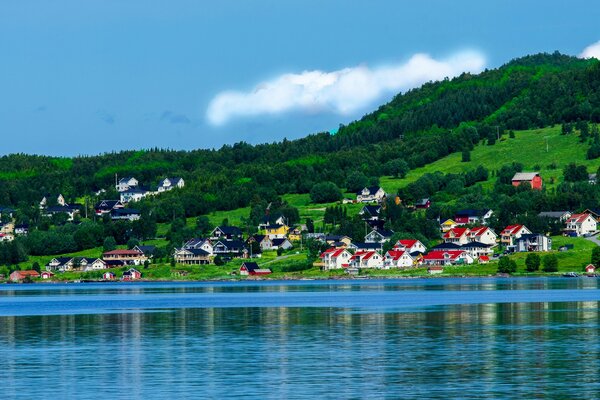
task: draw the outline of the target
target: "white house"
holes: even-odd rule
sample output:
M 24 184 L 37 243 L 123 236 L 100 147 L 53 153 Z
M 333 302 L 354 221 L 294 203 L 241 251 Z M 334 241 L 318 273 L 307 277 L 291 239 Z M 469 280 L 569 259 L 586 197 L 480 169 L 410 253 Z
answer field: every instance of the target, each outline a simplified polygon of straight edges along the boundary
M 358 251 L 350 258 L 349 263 L 349 267 L 356 268 L 383 268 L 383 258 L 378 252 L 374 251 Z
M 597 228 L 597 221 L 592 215 L 587 213 L 581 214 L 573 214 L 566 222 L 566 226 L 565 233 L 569 234 L 572 233 L 577 236 L 581 236 L 589 234 L 596 232 Z
M 366 243 L 384 243 L 389 241 L 392 236 L 393 236 L 394 232 L 389 230 L 383 229 L 373 229 L 371 232 L 366 235 L 364 239 Z
M 184 179 L 177 177 L 174 178 L 166 178 L 164 179 L 159 183 L 157 191 L 160 193 L 171 190 L 175 188 L 183 188 L 185 185 Z
M 412 267 L 414 264 L 414 258 L 410 255 L 408 251 L 400 250 L 390 250 L 385 254 L 383 266 L 384 269 L 397 268 L 403 268 Z
M 206 252 L 210 255 L 213 255 L 214 251 L 214 247 L 212 243 L 209 239 L 199 238 L 194 238 L 185 243 L 183 247 L 185 249 L 200 249 Z
M 45 208 L 49 205 L 48 204 L 51 199 L 55 199 L 56 201 L 56 205 L 61 206 L 66 206 L 67 204 L 65 199 L 62 194 L 57 194 L 59 195 L 45 195 L 42 199 L 39 204 L 41 208 Z
M 138 201 L 142 199 L 151 194 L 151 192 L 146 189 L 133 187 L 120 192 L 120 201 L 123 203 L 128 203 L 132 201 Z
M 448 250 L 444 251 L 432 251 L 423 257 L 423 263 L 426 265 L 447 265 L 468 264 L 472 264 L 474 261 L 473 257 L 467 252 L 463 250 Z
M 533 234 L 523 234 L 520 238 L 516 239 L 516 252 L 533 252 L 550 251 L 552 246 L 552 239 L 544 235 L 535 233 Z
M 411 254 L 416 252 L 421 253 L 425 253 L 427 249 L 419 240 L 413 239 L 402 239 L 395 243 L 394 250 L 402 250 L 406 251 Z
M 447 243 L 452 243 L 461 245 L 465 244 L 469 242 L 469 235 L 470 231 L 468 228 L 464 228 L 456 227 L 458 228 L 453 228 L 447 231 L 443 236 L 444 241 Z
M 524 234 L 530 234 L 532 233 L 528 228 L 523 225 L 518 224 L 516 225 L 510 225 L 505 228 L 501 233 L 501 238 L 500 240 L 503 245 L 508 246 L 513 246 L 515 239 L 519 238 Z
M 139 184 L 138 180 L 132 177 L 126 177 L 118 180 L 116 187 L 117 192 L 124 192 L 132 188 L 136 188 Z
M 330 248 L 323 252 L 320 257 L 322 261 L 324 271 L 325 270 L 347 268 L 349 264 L 349 261 L 352 256 L 350 252 L 345 249 Z
M 480 226 L 471 228 L 470 227 L 469 238 L 470 241 L 484 243 L 492 246 L 496 245 L 497 238 L 497 234 L 490 228 L 486 226 Z
M 386 195 L 384 191 L 381 187 L 375 186 L 373 187 L 366 187 L 361 190 L 357 192 L 357 202 L 381 202 Z

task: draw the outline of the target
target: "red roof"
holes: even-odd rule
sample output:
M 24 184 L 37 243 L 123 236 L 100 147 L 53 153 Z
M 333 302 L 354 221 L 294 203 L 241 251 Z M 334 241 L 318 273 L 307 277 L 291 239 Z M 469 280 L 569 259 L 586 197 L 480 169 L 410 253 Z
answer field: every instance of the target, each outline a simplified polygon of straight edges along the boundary
M 454 260 L 460 256 L 465 252 L 461 250 L 448 250 L 446 251 L 439 250 L 435 251 L 432 251 L 423 257 L 426 260 L 445 260 L 447 259 Z M 443 255 L 447 254 L 451 257 L 447 258 Z
M 523 225 L 509 225 L 502 231 L 502 235 L 514 235 L 524 227 Z
M 491 259 L 487 256 L 483 255 L 479 257 L 479 260 L 482 261 L 486 261 L 486 262 L 490 260 Z
M 378 253 L 374 251 L 370 251 L 363 255 L 363 257 L 366 261 L 367 260 L 374 256 L 374 255 Z
M 328 254 L 333 252 L 337 249 L 333 247 L 331 248 L 329 248 L 323 252 L 320 256 L 320 258 L 323 258 Z
M 418 241 L 419 240 L 409 239 L 403 239 L 398 241 L 398 243 L 404 247 L 409 248 L 410 248 L 415 245 Z
M 574 214 L 569 218 L 567 222 L 570 223 L 582 223 L 591 215 L 587 213 L 582 213 L 584 214 Z
M 38 271 L 33 270 L 23 270 L 19 271 L 14 271 L 21 277 L 28 277 L 26 276 L 37 277 L 41 275 L 37 272 Z
M 444 238 L 460 237 L 464 235 L 466 233 L 468 233 L 469 229 L 467 228 L 461 228 L 457 227 L 449 230 L 444 234 Z
M 489 228 L 485 226 L 478 226 L 480 227 L 475 227 L 470 229 L 473 236 L 479 236 L 483 234 Z
M 397 250 L 389 250 L 386 254 L 386 256 L 388 256 L 392 258 L 393 260 L 397 260 L 401 257 L 406 253 L 405 251 Z

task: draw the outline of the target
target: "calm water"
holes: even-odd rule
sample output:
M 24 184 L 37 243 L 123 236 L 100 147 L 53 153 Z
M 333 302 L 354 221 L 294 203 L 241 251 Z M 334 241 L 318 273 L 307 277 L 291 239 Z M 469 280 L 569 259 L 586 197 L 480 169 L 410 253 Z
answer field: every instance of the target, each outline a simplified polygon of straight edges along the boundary
M 0 285 L 0 398 L 96 399 L 279 398 L 582 398 L 600 398 L 600 279 L 551 279 L 454 279 L 310 282 L 119 284 Z

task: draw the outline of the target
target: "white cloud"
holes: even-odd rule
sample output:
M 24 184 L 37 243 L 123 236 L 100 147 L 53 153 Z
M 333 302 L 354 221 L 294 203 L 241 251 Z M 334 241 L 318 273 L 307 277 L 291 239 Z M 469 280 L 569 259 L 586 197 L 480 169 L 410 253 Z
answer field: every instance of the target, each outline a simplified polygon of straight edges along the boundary
M 477 52 L 461 52 L 447 59 L 437 60 L 426 54 L 416 54 L 403 64 L 382 66 L 373 68 L 363 65 L 327 72 L 316 70 L 284 74 L 259 84 L 251 91 L 225 91 L 218 94 L 211 100 L 206 113 L 208 121 L 214 125 L 223 125 L 233 118 L 266 114 L 277 114 L 290 111 L 321 112 L 330 112 L 347 115 L 370 105 L 387 93 L 393 93 L 413 88 L 428 81 L 457 76 L 463 72 L 479 72 L 485 67 L 485 57 Z
M 595 58 L 600 60 L 600 41 L 597 42 L 586 47 L 579 56 L 581 58 Z

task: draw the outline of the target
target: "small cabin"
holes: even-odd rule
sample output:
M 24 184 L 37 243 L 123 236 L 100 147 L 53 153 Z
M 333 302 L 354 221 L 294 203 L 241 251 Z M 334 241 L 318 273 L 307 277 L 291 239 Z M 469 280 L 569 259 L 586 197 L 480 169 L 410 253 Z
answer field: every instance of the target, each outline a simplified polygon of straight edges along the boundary
M 590 264 L 585 267 L 585 272 L 589 274 L 591 274 L 595 273 L 595 269 L 596 267 L 592 264 Z
M 141 273 L 141 272 L 134 268 L 131 268 L 123 273 L 122 280 L 125 281 L 129 281 L 141 279 L 142 274 Z
M 102 276 L 103 279 L 106 280 L 114 280 L 116 276 L 115 275 L 113 272 L 105 272 Z
M 431 266 L 427 269 L 428 271 L 428 273 L 433 275 L 434 274 L 439 274 L 443 273 L 443 267 L 441 266 Z
M 45 271 L 41 272 L 41 278 L 44 280 L 50 279 L 55 275 L 52 272 L 48 271 Z
M 272 273 L 271 269 L 265 268 L 261 269 L 256 262 L 244 262 L 241 266 L 239 272 L 240 270 L 240 275 L 248 276 L 263 275 L 267 275 Z

